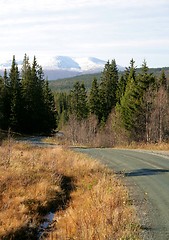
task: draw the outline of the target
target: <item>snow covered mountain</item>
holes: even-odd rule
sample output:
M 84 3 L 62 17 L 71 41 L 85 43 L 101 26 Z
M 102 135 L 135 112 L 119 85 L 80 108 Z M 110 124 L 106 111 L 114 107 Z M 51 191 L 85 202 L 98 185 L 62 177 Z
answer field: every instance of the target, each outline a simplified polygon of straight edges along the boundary
M 106 61 L 98 59 L 99 58 L 89 57 L 84 57 L 80 58 L 80 57 L 59 56 L 54 57 L 37 59 L 38 63 L 41 65 L 44 71 L 46 78 L 47 76 L 49 80 L 55 80 L 60 78 L 64 78 L 71 77 L 84 74 L 97 73 L 101 72 L 104 68 Z M 0 70 L 9 69 L 10 69 L 12 60 L 10 60 L 3 63 L 0 63 Z M 17 61 L 17 59 L 16 59 L 19 69 L 20 69 L 22 65 L 22 61 L 21 60 Z M 122 70 L 122 67 L 118 66 L 119 70 Z
M 77 58 L 65 56 L 58 56 L 47 59 L 41 63 L 44 69 L 53 70 L 59 69 L 60 70 L 69 70 L 81 72 L 88 71 L 96 71 L 103 70 L 106 61 L 101 60 L 96 58 L 91 57 Z

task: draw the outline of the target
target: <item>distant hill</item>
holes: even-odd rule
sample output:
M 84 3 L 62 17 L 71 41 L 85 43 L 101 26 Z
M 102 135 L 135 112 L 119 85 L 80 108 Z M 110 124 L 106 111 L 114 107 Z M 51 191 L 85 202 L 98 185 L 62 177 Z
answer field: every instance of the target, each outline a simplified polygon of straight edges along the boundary
M 78 81 L 82 83 L 83 81 L 87 90 L 91 88 L 91 85 L 94 78 L 95 76 L 98 80 L 98 83 L 101 79 L 101 73 L 96 73 L 94 74 L 87 74 L 74 77 L 61 79 L 53 81 L 49 81 L 49 85 L 52 90 L 55 91 L 62 92 L 66 92 L 70 91 L 73 87 L 74 83 Z M 156 77 L 159 77 L 161 73 L 162 69 L 166 70 L 165 71 L 166 76 L 169 82 L 169 67 L 165 67 L 165 68 L 151 68 L 150 67 L 149 72 L 153 73 Z M 139 68 L 138 67 L 137 72 L 139 72 L 142 70 Z M 122 74 L 123 72 L 123 71 L 119 73 Z
M 81 83 L 84 82 L 86 89 L 89 89 L 91 86 L 92 82 L 95 76 L 100 82 L 101 74 L 102 73 L 96 73 L 94 74 L 88 74 L 77 76 L 71 78 L 67 78 L 53 81 L 49 81 L 49 85 L 53 92 L 54 91 L 63 92 L 67 92 L 71 90 L 72 89 L 74 84 L 78 81 Z

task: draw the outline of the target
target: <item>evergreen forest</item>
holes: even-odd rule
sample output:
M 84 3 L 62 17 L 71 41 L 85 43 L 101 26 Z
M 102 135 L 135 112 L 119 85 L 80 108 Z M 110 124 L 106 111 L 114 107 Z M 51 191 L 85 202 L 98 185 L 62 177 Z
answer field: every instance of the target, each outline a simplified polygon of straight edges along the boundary
M 55 100 L 58 117 L 58 128 L 65 131 L 73 143 L 92 144 L 99 146 L 112 146 L 125 142 L 130 143 L 133 141 L 137 142 L 156 143 L 168 140 L 169 136 L 169 110 L 168 112 L 169 90 L 168 82 L 164 68 L 158 76 L 151 72 L 148 67 L 146 61 L 143 61 L 141 69 L 137 70 L 134 60 L 132 59 L 129 65 L 123 73 L 119 73 L 115 60 L 109 61 L 106 64 L 99 80 L 94 76 L 91 87 L 87 92 L 84 82 L 77 81 L 69 92 L 61 92 L 55 93 Z
M 44 79 L 44 74 L 41 66 L 37 62 L 37 61 L 35 56 L 31 65 L 29 61 L 29 57 L 25 54 L 21 71 L 19 73 L 17 62 L 16 64 L 15 56 L 13 56 L 12 64 L 10 70 L 7 72 L 6 68 L 3 75 L 0 79 L 0 129 L 6 131 L 10 130 L 13 132 L 17 133 L 32 134 L 49 133 L 57 127 L 56 122 L 57 115 L 55 107 L 54 97 L 48 85 L 48 81 Z
M 93 76 L 91 87 L 86 89 L 85 82 L 81 81 L 75 81 L 73 87 L 70 91 L 62 92 L 56 91 L 53 93 L 49 86 L 49 82 L 45 79 L 43 69 L 37 62 L 35 56 L 31 65 L 29 58 L 25 53 L 21 70 L 19 71 L 14 55 L 11 67 L 9 71 L 5 70 L 4 75 L 0 77 L 0 129 L 7 132 L 9 129 L 13 132 L 25 134 L 39 134 L 50 133 L 54 130 L 62 130 L 69 141 L 76 144 L 78 143 L 96 146 L 113 146 L 124 143 L 139 142 L 156 143 L 168 141 L 169 137 L 169 112 L 168 108 L 169 100 L 169 86 L 167 77 L 164 69 L 157 75 L 151 72 L 147 65 L 146 61 L 143 61 L 141 69 L 136 68 L 133 58 L 124 72 L 119 72 L 115 60 L 109 61 L 105 64 L 101 77 Z

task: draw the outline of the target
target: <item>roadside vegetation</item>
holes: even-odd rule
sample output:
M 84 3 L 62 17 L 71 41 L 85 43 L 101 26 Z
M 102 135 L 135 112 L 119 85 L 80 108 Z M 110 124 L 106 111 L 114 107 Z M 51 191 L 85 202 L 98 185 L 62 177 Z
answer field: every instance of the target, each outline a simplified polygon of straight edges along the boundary
M 139 230 L 134 208 L 131 204 L 127 190 L 119 179 L 109 170 L 96 161 L 85 156 L 60 147 L 54 148 L 43 148 L 36 147 L 22 143 L 17 143 L 10 139 L 1 145 L 0 150 L 0 211 L 0 239 L 39 239 L 53 239 L 82 239 L 86 240 L 101 239 L 138 239 Z M 44 218 L 49 212 L 55 212 L 55 216 L 47 229 L 40 229 L 41 224 L 45 221 Z
M 19 71 L 17 62 L 14 55 L 12 62 L 10 70 L 4 70 L 4 75 L 1 77 L 0 75 L 0 130 L 7 131 L 7 133 L 9 129 L 14 132 L 25 134 L 34 134 L 49 133 L 57 127 L 56 117 L 57 115 L 55 107 L 54 98 L 52 93 L 48 85 L 48 81 L 44 79 L 44 74 L 41 66 L 37 62 L 36 58 L 35 56 L 31 65 L 28 57 L 25 53 L 21 70 Z
M 112 147 L 122 145 L 126 145 L 127 146 L 134 142 L 138 144 L 152 144 L 168 142 L 169 136 L 169 112 L 168 108 L 169 100 L 169 86 L 168 69 L 164 68 L 158 73 L 149 70 L 149 69 L 145 60 L 140 69 L 136 69 L 134 60 L 132 59 L 128 68 L 123 73 L 119 73 L 115 60 L 108 61 L 99 79 L 94 77 L 90 89 L 87 89 L 85 83 L 78 81 L 75 83 L 69 93 L 56 93 L 55 96 L 56 107 L 58 115 L 58 130 L 64 131 L 66 138 L 69 143 L 77 145 L 77 144 L 96 147 Z
M 94 77 L 91 87 L 87 92 L 84 82 L 75 82 L 73 88 L 67 93 L 58 93 L 54 96 L 49 88 L 48 83 L 44 78 L 43 71 L 34 58 L 32 67 L 29 62 L 29 58 L 25 55 L 21 73 L 19 73 L 17 64 L 14 56 L 9 74 L 5 69 L 4 76 L 0 78 L 0 127 L 1 131 L 0 162 L 0 239 L 6 240 L 35 239 L 68 239 L 99 240 L 114 239 L 118 240 L 139 239 L 139 231 L 138 220 L 127 191 L 120 179 L 104 166 L 88 157 L 69 150 L 66 146 L 74 145 L 92 147 L 118 147 L 147 148 L 157 146 L 162 149 L 168 150 L 169 129 L 169 112 L 168 108 L 169 98 L 169 84 L 163 68 L 161 74 L 157 76 L 150 72 L 144 60 L 141 70 L 137 71 L 133 58 L 123 74 L 119 74 L 115 60 L 108 61 L 99 80 Z M 53 130 L 63 132 L 57 133 L 53 140 L 63 147 L 53 148 L 41 148 L 22 143 L 18 143 L 12 140 L 10 134 L 34 134 L 53 133 Z M 48 215 L 53 215 L 48 223 Z

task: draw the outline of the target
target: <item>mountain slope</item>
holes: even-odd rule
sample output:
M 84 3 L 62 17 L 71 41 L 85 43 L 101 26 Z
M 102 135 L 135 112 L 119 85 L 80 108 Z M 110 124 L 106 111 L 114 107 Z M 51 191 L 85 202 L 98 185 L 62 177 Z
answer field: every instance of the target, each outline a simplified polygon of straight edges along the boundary
M 91 57 L 79 57 L 59 56 L 54 56 L 54 57 L 38 59 L 38 62 L 42 67 L 44 71 L 46 77 L 50 80 L 54 80 L 64 78 L 72 77 L 84 74 L 100 73 L 104 68 L 106 61 L 97 58 Z M 12 61 L 13 60 L 10 60 L 3 63 L 0 63 L 0 70 L 3 71 L 6 67 L 6 69 L 10 69 Z M 20 69 L 22 65 L 22 61 L 21 60 L 17 61 L 18 65 L 19 69 Z M 118 66 L 119 70 L 122 70 L 125 69 L 120 66 Z

